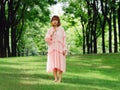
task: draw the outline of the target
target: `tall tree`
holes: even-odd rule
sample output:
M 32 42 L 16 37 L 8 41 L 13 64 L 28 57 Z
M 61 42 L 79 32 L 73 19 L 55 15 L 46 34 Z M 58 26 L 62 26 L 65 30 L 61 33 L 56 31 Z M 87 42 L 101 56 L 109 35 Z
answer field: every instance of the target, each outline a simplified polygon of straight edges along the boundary
M 6 53 L 6 49 L 4 44 L 5 40 L 4 41 L 5 33 L 6 22 L 5 13 L 5 8 L 6 0 L 0 0 L 0 57 L 2 57 L 6 56 L 5 53 Z
M 113 22 L 114 34 L 114 52 L 118 52 L 117 39 L 117 33 L 116 24 L 117 26 L 116 21 L 116 7 L 115 9 L 116 5 L 116 0 L 112 0 L 113 4 L 112 6 L 113 16 Z
M 118 29 L 119 41 L 119 50 L 120 48 L 120 0 L 119 0 L 118 5 L 117 15 L 118 19 Z
M 119 18 L 120 10 L 120 1 L 118 0 L 99 0 L 101 1 L 93 0 L 83 0 L 85 1 L 79 0 L 74 0 L 74 3 L 73 0 L 68 1 L 70 2 L 68 9 L 67 8 L 67 13 L 74 15 L 75 15 L 75 17 L 81 16 L 79 17 L 81 18 L 85 17 L 85 12 L 86 14 L 87 22 L 83 24 L 81 21 L 82 27 L 86 28 L 85 29 L 83 32 L 83 48 L 84 52 L 91 53 L 97 53 L 98 46 L 97 39 L 100 38 L 98 39 L 102 40 L 102 46 L 101 44 L 102 49 L 102 53 L 106 53 L 107 52 L 111 53 L 113 48 L 114 50 L 114 52 L 118 52 L 118 42 L 117 38 L 119 37 L 119 42 L 120 40 L 120 16 Z M 79 9 L 77 9 L 79 5 L 79 2 L 81 6 L 81 2 L 83 6 L 79 7 Z M 73 12 L 71 14 L 71 10 L 72 8 Z M 114 45 L 114 48 L 111 46 Z M 117 29 L 117 25 L 118 23 L 118 27 Z M 114 42 L 112 42 L 113 40 L 114 38 Z M 119 32 L 119 34 L 116 33 Z M 83 12 L 81 11 L 84 11 L 84 13 Z M 85 19 L 80 19 L 83 20 Z M 82 15 L 81 13 L 82 12 Z M 108 33 L 110 34 L 107 34 Z M 107 41 L 109 42 L 106 42 Z M 110 48 L 107 48 L 108 47 Z
M 11 56 L 16 56 L 17 54 L 17 48 L 18 48 L 17 46 L 22 35 L 24 30 L 24 28 L 23 28 L 25 23 L 27 19 L 32 19 L 30 18 L 34 19 L 38 18 L 39 19 L 42 21 L 43 20 L 47 17 L 48 18 L 49 16 L 46 16 L 45 18 L 46 13 L 48 15 L 49 13 L 48 9 L 47 7 L 52 4 L 56 3 L 56 1 L 51 0 L 47 0 L 40 2 L 39 0 L 35 0 L 33 3 L 33 0 L 0 0 L 0 57 Z M 32 13 L 29 17 L 26 15 L 29 15 L 28 12 L 30 9 L 33 9 L 37 6 L 39 6 L 41 10 L 39 11 L 34 11 L 36 10 L 32 11 L 34 12 L 33 16 Z M 39 13 L 43 13 L 41 17 Z

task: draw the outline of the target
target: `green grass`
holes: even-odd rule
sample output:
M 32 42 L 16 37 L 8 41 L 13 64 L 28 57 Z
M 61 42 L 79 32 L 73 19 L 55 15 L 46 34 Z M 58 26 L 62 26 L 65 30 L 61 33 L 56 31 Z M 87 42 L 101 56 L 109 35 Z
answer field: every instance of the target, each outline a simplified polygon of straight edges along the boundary
M 93 55 L 67 56 L 67 72 L 63 74 L 62 82 L 61 83 L 57 83 L 53 82 L 53 77 L 52 73 L 47 73 L 46 70 L 46 56 L 30 57 L 25 57 L 5 58 L 0 58 L 0 90 L 120 90 L 120 54 L 102 54 L 100 55 L 96 54 L 98 55 Z

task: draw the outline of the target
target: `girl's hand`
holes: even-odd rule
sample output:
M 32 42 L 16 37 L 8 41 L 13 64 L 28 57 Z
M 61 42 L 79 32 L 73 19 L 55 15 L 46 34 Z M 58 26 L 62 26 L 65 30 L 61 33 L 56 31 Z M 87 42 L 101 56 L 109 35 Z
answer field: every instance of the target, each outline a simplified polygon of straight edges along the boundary
M 54 30 L 51 35 L 52 37 L 56 31 L 57 30 Z
M 65 49 L 63 52 L 63 55 L 66 55 L 67 51 Z

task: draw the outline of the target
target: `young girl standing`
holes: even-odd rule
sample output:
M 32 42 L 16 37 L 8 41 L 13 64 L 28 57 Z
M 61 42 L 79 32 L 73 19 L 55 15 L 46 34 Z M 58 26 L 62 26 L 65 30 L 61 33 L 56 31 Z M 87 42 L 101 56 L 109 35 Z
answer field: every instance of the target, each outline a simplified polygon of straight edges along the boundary
M 66 42 L 66 35 L 64 29 L 59 25 L 61 24 L 60 21 L 59 17 L 55 15 L 55 16 L 52 17 L 51 22 L 52 27 L 48 30 L 45 37 L 45 41 L 47 42 L 48 48 L 47 64 L 47 72 L 53 72 L 54 78 L 55 80 L 53 81 L 57 82 L 61 82 L 62 74 L 62 73 L 66 71 L 66 57 L 67 53 Z

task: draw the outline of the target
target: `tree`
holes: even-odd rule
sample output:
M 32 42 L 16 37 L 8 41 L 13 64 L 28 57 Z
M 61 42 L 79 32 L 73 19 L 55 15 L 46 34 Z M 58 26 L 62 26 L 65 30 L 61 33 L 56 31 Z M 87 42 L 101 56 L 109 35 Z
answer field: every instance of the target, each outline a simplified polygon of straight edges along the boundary
M 45 14 L 49 15 L 49 13 L 48 8 L 47 8 L 49 4 L 53 4 L 57 2 L 56 1 L 50 0 L 45 0 L 41 2 L 39 0 L 35 0 L 33 3 L 33 0 L 0 0 L 0 14 L 1 12 L 0 17 L 0 29 L 1 27 L 0 32 L 1 32 L 0 35 L 0 57 L 12 56 L 16 56 L 17 54 L 17 47 L 19 46 L 17 46 L 20 39 L 23 33 L 24 29 L 24 25 L 27 19 L 31 19 L 35 20 L 37 18 L 41 19 L 41 21 L 45 19 L 46 18 Z M 40 11 L 37 11 L 33 9 L 37 6 L 38 6 L 40 7 Z M 29 14 L 28 11 L 30 10 L 32 9 L 34 10 L 32 10 L 34 14 Z M 42 13 L 41 15 L 43 16 L 39 16 L 40 14 L 38 13 Z M 29 17 L 27 16 L 30 15 Z M 47 18 L 49 17 L 48 15 Z
M 118 33 L 119 33 L 119 47 L 120 47 L 120 1 L 118 2 L 117 17 L 118 17 Z M 119 48 L 120 49 L 120 48 Z
M 93 0 L 83 0 L 85 1 L 79 0 L 70 0 L 69 3 L 70 3 L 66 10 L 66 13 L 72 15 L 76 18 L 80 17 L 81 18 L 80 22 L 81 22 L 83 29 L 84 27 L 83 36 L 83 52 L 92 53 L 97 53 L 98 51 L 98 46 L 102 43 L 101 47 L 102 53 L 107 53 L 107 52 L 111 53 L 112 51 L 113 48 L 114 50 L 114 52 L 118 52 L 118 42 L 117 38 L 119 37 L 120 38 L 120 34 L 118 37 L 118 33 L 116 32 L 120 32 L 119 27 L 120 27 L 119 22 L 120 22 L 119 13 L 119 6 L 120 1 L 118 0 L 99 0 L 101 1 Z M 102 42 L 97 43 L 98 39 L 102 40 L 100 41 Z M 82 19 L 82 18 L 86 18 L 87 19 Z M 118 28 L 117 29 L 117 24 L 118 24 Z M 112 42 L 113 40 L 114 39 L 114 43 Z M 111 46 L 114 45 L 114 48 Z M 118 21 L 118 23 L 117 22 L 115 21 Z M 109 33 L 108 35 L 106 34 Z M 114 38 L 112 38 L 113 36 Z M 120 39 L 118 40 L 120 41 Z M 84 22 L 86 23 L 83 23 Z M 115 32 L 112 32 L 113 31 Z M 109 42 L 106 42 L 107 41 Z M 108 47 L 110 48 L 107 48 Z

